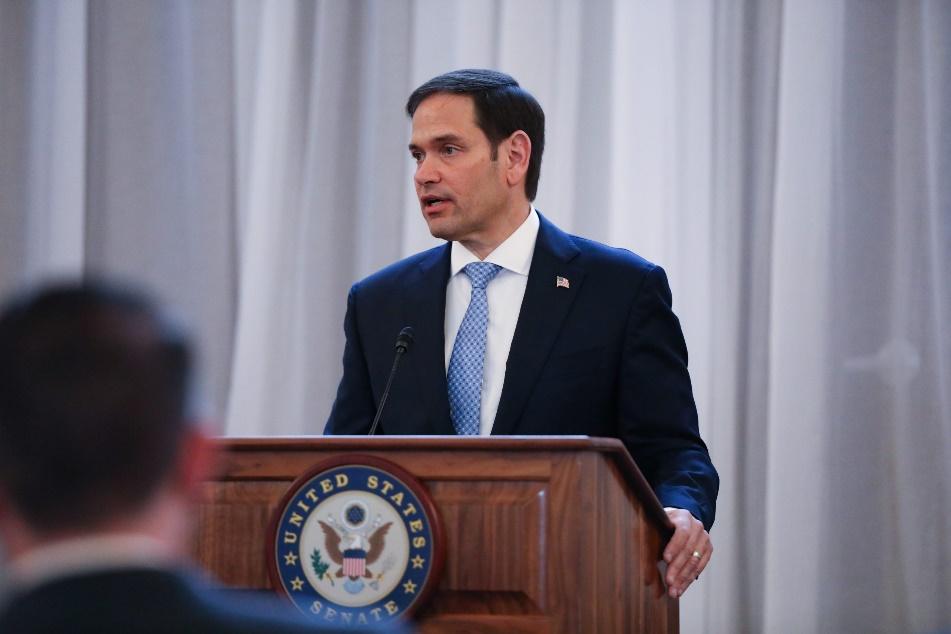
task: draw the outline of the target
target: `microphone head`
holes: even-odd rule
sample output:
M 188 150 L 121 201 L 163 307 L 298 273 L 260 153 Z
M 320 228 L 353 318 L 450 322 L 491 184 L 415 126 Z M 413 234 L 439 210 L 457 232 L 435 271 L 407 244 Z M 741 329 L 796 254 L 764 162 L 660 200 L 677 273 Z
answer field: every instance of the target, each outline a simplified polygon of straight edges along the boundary
M 413 328 L 409 326 L 405 326 L 401 330 L 397 338 L 395 346 L 398 351 L 407 352 L 411 347 L 414 341 L 414 333 Z

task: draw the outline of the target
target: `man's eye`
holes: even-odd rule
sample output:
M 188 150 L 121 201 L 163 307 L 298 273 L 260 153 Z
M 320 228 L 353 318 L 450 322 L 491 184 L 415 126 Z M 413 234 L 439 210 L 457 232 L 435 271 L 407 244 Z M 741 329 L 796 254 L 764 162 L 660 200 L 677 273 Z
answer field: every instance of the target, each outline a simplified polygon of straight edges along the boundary
M 451 146 L 447 146 L 443 148 L 443 153 L 447 155 L 452 155 L 458 152 L 459 151 L 457 147 Z
M 422 153 L 420 152 L 411 152 L 411 156 L 413 160 L 417 163 L 421 161 L 422 157 Z

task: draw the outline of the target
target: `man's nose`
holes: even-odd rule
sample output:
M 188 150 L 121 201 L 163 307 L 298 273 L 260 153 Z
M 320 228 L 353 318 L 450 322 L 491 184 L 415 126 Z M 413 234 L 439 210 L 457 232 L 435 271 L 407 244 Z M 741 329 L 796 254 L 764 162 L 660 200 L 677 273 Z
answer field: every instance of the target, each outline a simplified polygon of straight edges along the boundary
M 418 163 L 415 174 L 415 180 L 417 184 L 422 185 L 439 182 L 440 178 L 439 171 L 435 161 L 424 156 Z

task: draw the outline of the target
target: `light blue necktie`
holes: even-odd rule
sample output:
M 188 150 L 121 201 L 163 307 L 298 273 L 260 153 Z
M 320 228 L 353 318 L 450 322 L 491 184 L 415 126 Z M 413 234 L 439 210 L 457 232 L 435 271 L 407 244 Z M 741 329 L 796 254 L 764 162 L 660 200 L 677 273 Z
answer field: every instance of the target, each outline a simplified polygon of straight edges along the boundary
M 499 265 L 483 262 L 474 262 L 464 266 L 463 271 L 471 280 L 472 288 L 470 303 L 457 333 L 450 359 L 447 375 L 448 391 L 451 419 L 458 435 L 478 435 L 480 430 L 481 397 L 488 317 L 488 305 L 486 286 L 502 269 Z

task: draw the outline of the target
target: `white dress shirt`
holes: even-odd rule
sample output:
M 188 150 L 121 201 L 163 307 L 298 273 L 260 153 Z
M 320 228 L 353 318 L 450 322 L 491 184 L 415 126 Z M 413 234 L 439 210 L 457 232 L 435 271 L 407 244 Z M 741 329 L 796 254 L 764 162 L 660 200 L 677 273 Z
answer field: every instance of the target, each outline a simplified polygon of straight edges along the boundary
M 503 267 L 486 288 L 489 309 L 480 414 L 480 435 L 490 435 L 498 408 L 504 380 L 507 360 L 526 287 L 540 221 L 533 206 L 526 219 L 519 228 L 483 260 Z M 451 245 L 451 274 L 447 287 L 445 322 L 445 363 L 447 372 L 456 336 L 471 299 L 471 280 L 462 270 L 467 264 L 481 260 L 457 241 Z

